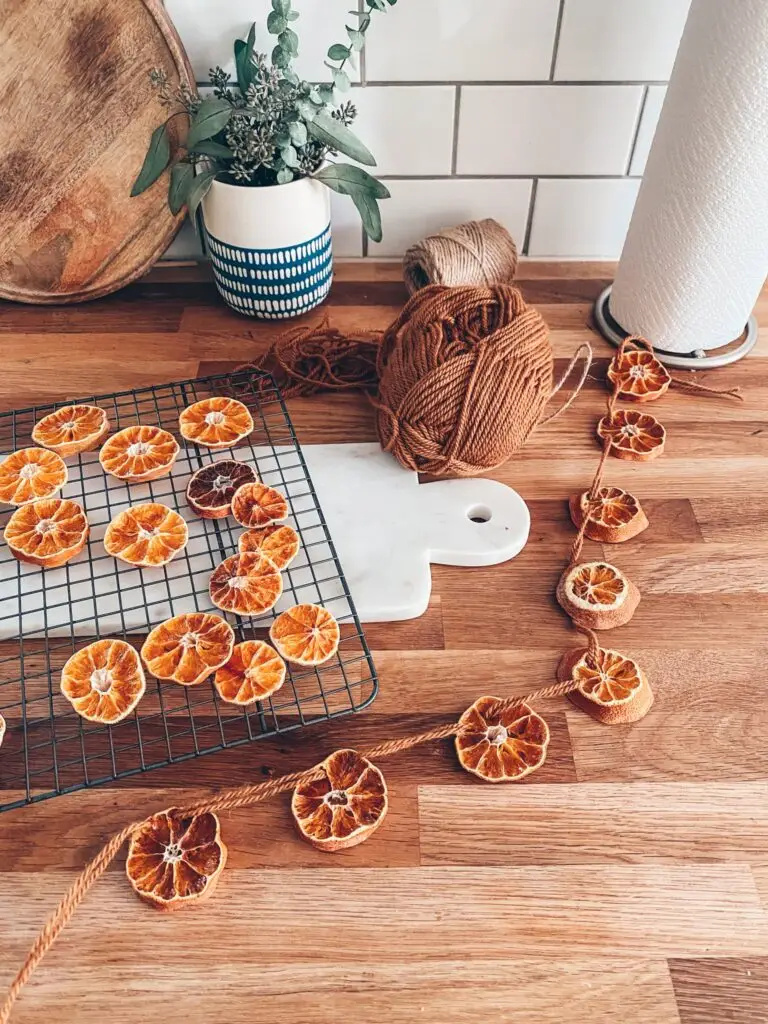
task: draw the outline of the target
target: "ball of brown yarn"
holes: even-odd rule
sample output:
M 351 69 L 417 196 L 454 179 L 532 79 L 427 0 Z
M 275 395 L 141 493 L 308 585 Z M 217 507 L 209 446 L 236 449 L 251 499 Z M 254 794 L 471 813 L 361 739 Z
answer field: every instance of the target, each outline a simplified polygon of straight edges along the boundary
M 377 411 L 377 431 L 383 448 L 391 452 L 404 467 L 435 475 L 472 475 L 501 465 L 522 446 L 540 419 L 552 392 L 553 362 L 547 326 L 538 312 L 525 303 L 518 289 L 505 284 L 489 288 L 430 286 L 417 292 L 385 334 L 378 352 L 379 393 L 373 401 Z
M 426 237 L 408 249 L 403 260 L 403 276 L 410 295 L 430 284 L 439 284 L 452 286 L 510 284 L 515 277 L 518 260 L 517 248 L 511 234 L 500 224 L 491 218 L 480 221 L 470 221 Z

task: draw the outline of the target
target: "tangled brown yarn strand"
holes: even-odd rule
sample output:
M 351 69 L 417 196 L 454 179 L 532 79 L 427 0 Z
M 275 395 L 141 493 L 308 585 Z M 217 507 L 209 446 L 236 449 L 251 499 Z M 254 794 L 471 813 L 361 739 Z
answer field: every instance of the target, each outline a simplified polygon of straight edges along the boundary
M 478 221 L 471 221 L 439 232 L 420 241 L 408 249 L 403 260 L 403 276 L 410 295 L 430 284 L 451 286 L 474 285 L 487 287 L 497 284 L 510 284 L 514 280 L 518 263 L 518 252 L 513 238 L 501 224 L 491 218 Z

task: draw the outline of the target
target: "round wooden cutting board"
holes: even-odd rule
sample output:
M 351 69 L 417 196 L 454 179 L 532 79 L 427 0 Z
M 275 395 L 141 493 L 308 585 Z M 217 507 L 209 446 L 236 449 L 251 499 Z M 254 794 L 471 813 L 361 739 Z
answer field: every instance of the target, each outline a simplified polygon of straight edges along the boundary
M 183 214 L 173 217 L 167 207 L 168 171 L 145 194 L 131 199 L 130 191 L 142 165 L 152 131 L 168 116 L 147 76 L 152 67 L 163 68 L 174 87 L 181 82 L 194 86 L 194 76 L 180 41 L 159 0 L 2 0 L 0 19 L 0 297 L 30 303 L 75 302 L 102 296 L 132 281 L 148 269 L 168 245 L 183 220 Z M 176 118 L 168 127 L 171 133 L 184 125 L 184 118 Z

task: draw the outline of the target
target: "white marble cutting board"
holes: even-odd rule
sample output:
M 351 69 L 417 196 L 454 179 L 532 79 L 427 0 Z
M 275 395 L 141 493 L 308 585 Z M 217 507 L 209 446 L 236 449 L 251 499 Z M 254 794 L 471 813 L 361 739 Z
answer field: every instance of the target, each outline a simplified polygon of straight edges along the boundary
M 84 502 L 92 527 L 89 548 L 94 562 L 91 566 L 85 552 L 67 566 L 45 571 L 15 562 L 4 547 L 0 561 L 0 638 L 74 635 L 91 636 L 98 632 L 102 635 L 118 630 L 145 632 L 148 625 L 184 611 L 212 609 L 204 595 L 211 570 L 225 555 L 235 553 L 240 528 L 231 518 L 215 523 L 198 519 L 184 504 L 184 491 L 190 474 L 197 466 L 192 452 L 182 450 L 171 477 L 127 489 L 113 478 L 104 478 L 93 453 L 83 457 L 81 471 L 73 473 L 62 495 Z M 360 619 L 364 622 L 403 620 L 419 616 L 427 609 L 431 588 L 430 563 L 464 566 L 492 565 L 513 558 L 526 544 L 530 522 L 527 506 L 514 490 L 497 482 L 480 478 L 419 484 L 417 474 L 404 470 L 376 444 L 304 445 L 303 454 Z M 341 619 L 349 615 L 349 605 L 296 449 L 254 449 L 255 461 L 260 478 L 288 494 L 293 512 L 289 521 L 300 530 L 304 547 L 284 575 L 286 590 L 274 613 L 298 601 L 322 602 Z M 102 541 L 108 519 L 126 506 L 149 500 L 160 501 L 179 509 L 191 527 L 187 551 L 163 569 L 137 570 L 105 556 Z M 245 450 L 238 450 L 235 457 L 248 462 Z M 274 612 L 257 621 L 267 625 Z M 216 453 L 216 459 L 230 457 L 230 453 Z

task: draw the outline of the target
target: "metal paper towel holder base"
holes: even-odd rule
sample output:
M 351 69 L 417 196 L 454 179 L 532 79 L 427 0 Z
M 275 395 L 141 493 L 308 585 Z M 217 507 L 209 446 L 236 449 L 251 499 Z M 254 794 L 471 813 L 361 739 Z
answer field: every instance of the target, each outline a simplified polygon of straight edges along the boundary
M 660 349 L 656 349 L 664 363 L 674 367 L 692 370 L 716 368 L 734 363 L 749 353 L 758 340 L 758 327 L 756 318 L 753 314 L 748 321 L 740 341 L 732 348 L 733 342 L 714 350 L 696 350 L 690 353 L 670 353 Z M 611 314 L 609 304 L 612 286 L 608 286 L 599 296 L 595 304 L 595 320 L 600 331 L 609 342 L 618 346 L 630 332 L 624 330 Z

